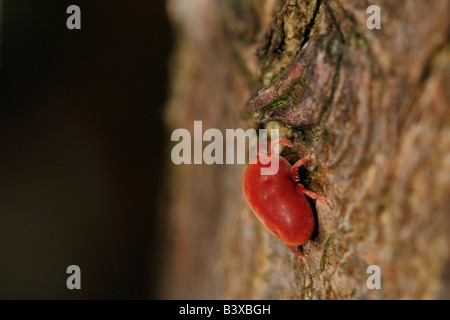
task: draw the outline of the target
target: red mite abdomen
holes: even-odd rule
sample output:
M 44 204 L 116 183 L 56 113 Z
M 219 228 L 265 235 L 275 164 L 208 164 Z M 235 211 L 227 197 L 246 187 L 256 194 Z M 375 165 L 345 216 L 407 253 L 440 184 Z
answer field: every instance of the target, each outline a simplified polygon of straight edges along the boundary
M 267 228 L 273 235 L 286 244 L 296 246 L 303 244 L 309 240 L 314 230 L 315 221 L 311 207 L 305 196 L 296 190 L 296 183 L 292 180 L 290 172 L 291 166 L 287 160 L 274 154 L 271 158 L 278 157 L 279 163 L 279 169 L 277 173 L 273 175 L 261 175 L 261 167 L 270 165 L 263 165 L 259 161 L 255 164 L 251 164 L 247 169 L 244 175 L 243 184 L 244 195 L 249 205 L 257 217 Z

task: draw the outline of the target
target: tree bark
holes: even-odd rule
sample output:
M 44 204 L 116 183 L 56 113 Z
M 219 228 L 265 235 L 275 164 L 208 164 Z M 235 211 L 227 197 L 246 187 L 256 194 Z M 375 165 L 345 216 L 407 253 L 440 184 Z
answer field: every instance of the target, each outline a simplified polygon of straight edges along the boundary
M 449 261 L 450 127 L 449 89 L 450 77 L 450 48 L 449 44 L 450 8 L 447 0 L 425 1 L 418 0 L 380 1 L 376 3 L 381 9 L 381 30 L 366 28 L 368 1 L 244 0 L 170 0 L 167 6 L 178 38 L 171 64 L 172 82 L 165 117 L 169 129 L 186 128 L 192 132 L 194 120 L 203 120 L 203 129 L 280 127 L 285 136 L 293 140 L 294 146 L 283 150 L 283 155 L 292 163 L 304 156 L 312 156 L 314 160 L 302 172 L 302 183 L 309 189 L 331 200 L 331 204 L 313 202 L 318 228 L 312 239 L 301 247 L 306 257 L 300 260 L 260 224 L 245 202 L 242 192 L 243 165 L 169 165 L 167 169 L 167 192 L 161 204 L 161 213 L 166 223 L 166 244 L 161 277 L 160 297 L 184 299 L 411 299 L 450 298 L 448 272 Z M 377 264 L 381 269 L 381 290 L 368 290 L 366 268 Z

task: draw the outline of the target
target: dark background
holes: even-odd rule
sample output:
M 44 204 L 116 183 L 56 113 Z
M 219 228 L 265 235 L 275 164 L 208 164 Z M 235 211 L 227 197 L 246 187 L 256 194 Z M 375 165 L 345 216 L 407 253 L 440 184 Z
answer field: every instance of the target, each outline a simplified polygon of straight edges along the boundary
M 165 131 L 160 118 L 167 90 L 167 63 L 170 55 L 171 35 L 163 1 L 134 0 L 126 1 L 3 0 L 1 24 L 0 83 L 0 298 L 13 299 L 33 298 L 46 299 L 141 299 L 157 297 L 159 226 L 156 212 L 163 162 Z M 67 290 L 66 285 L 66 269 L 71 263 L 81 267 L 81 290 Z M 66 25 L 66 9 L 72 3 L 81 7 L 81 30 L 67 30 Z

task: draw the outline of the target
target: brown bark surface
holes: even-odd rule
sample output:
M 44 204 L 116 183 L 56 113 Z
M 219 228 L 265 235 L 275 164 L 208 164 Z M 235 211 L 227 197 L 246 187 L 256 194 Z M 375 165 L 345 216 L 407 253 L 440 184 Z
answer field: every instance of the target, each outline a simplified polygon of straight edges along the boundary
M 449 262 L 450 160 L 450 54 L 449 39 L 450 9 L 448 0 L 361 1 L 243 0 L 170 0 L 167 5 L 177 36 L 177 42 L 171 65 L 172 74 L 171 97 L 166 110 L 166 122 L 170 129 L 186 128 L 192 131 L 194 120 L 203 120 L 203 128 L 234 129 L 277 125 L 294 143 L 293 149 L 285 148 L 283 155 L 292 163 L 307 154 L 315 158 L 302 173 L 302 183 L 308 188 L 330 199 L 332 204 L 314 202 L 319 227 L 312 239 L 303 246 L 304 260 L 294 256 L 259 223 L 245 202 L 242 192 L 243 165 L 170 165 L 167 170 L 168 194 L 161 207 L 166 221 L 167 249 L 162 270 L 161 298 L 214 299 L 400 299 L 449 298 L 447 266 Z M 366 286 L 368 265 L 377 265 L 381 267 L 382 290 L 368 290 Z M 381 30 L 368 30 L 366 7 L 376 3 L 381 9 Z

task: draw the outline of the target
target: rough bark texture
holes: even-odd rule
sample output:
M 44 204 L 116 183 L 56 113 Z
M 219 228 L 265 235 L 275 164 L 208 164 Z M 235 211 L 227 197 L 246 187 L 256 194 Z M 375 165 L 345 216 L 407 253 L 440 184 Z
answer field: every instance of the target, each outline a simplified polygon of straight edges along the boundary
M 318 225 L 315 236 L 303 246 L 304 260 L 294 256 L 259 223 L 244 201 L 241 183 L 245 165 L 171 165 L 167 170 L 171 194 L 162 207 L 167 223 L 168 244 L 161 289 L 161 298 L 304 299 L 362 299 L 449 298 L 448 281 L 445 270 L 449 260 L 450 162 L 450 56 L 449 35 L 450 9 L 448 0 L 425 1 L 419 0 L 377 1 L 382 17 L 382 30 L 369 30 L 366 26 L 368 1 L 236 0 L 170 0 L 168 6 L 178 39 L 173 57 L 171 95 L 166 114 L 166 121 L 170 129 L 185 128 L 192 130 L 194 120 L 203 120 L 203 128 L 254 128 L 277 125 L 294 143 L 293 149 L 285 148 L 283 155 L 292 163 L 301 157 L 311 155 L 314 159 L 302 173 L 303 183 L 310 189 L 331 199 L 331 204 L 314 202 Z M 382 273 L 382 290 L 367 290 L 367 266 L 379 265 Z

